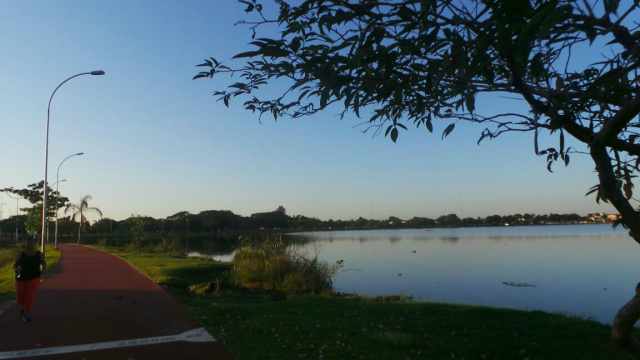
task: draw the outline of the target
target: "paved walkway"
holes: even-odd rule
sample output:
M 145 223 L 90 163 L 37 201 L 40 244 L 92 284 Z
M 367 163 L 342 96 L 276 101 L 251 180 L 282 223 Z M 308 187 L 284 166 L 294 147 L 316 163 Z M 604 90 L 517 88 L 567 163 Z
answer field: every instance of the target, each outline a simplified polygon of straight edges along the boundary
M 33 321 L 26 323 L 21 320 L 17 304 L 9 307 L 5 313 L 0 315 L 0 359 L 21 358 L 25 359 L 64 360 L 122 359 L 126 360 L 163 359 L 233 359 L 216 340 L 186 313 L 178 303 L 159 286 L 119 258 L 108 253 L 82 246 L 64 244 L 59 246 L 63 254 L 59 266 L 42 285 L 37 295 L 32 313 Z

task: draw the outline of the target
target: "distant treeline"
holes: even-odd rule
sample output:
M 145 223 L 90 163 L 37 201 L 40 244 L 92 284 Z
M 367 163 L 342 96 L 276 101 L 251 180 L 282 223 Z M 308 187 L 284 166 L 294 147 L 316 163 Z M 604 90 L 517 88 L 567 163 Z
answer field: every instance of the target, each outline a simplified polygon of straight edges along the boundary
M 350 220 L 329 220 L 325 221 L 300 215 L 290 216 L 280 211 L 253 214 L 247 217 L 241 216 L 226 210 L 210 210 L 194 214 L 187 212 L 180 212 L 164 219 L 158 219 L 141 216 L 136 216 L 120 221 L 104 218 L 91 225 L 87 230 L 87 234 L 130 233 L 133 226 L 143 220 L 146 232 L 205 233 L 228 231 L 241 232 L 257 230 L 306 231 L 337 230 L 416 228 L 463 227 L 536 225 L 553 224 L 596 223 L 611 222 L 617 216 L 602 214 L 590 214 L 586 217 L 575 214 L 552 214 L 538 215 L 534 214 L 494 215 L 483 218 L 460 218 L 455 214 L 444 215 L 435 219 L 423 217 L 415 217 L 407 221 L 393 216 L 383 220 L 366 219 L 362 217 Z
M 281 211 L 257 213 L 247 217 L 235 214 L 227 210 L 209 210 L 194 214 L 184 211 L 162 219 L 157 219 L 145 216 L 135 216 L 119 221 L 104 217 L 90 225 L 85 223 L 85 234 L 91 237 L 103 235 L 122 236 L 128 237 L 134 232 L 140 232 L 160 234 L 164 233 L 189 234 L 228 234 L 249 234 L 259 230 L 278 231 L 282 232 L 299 231 L 386 229 L 419 228 L 434 228 L 503 226 L 592 223 L 614 222 L 618 215 L 594 214 L 583 216 L 575 214 L 550 214 L 538 215 L 534 214 L 494 215 L 483 218 L 460 218 L 455 214 L 444 215 L 437 218 L 415 217 L 407 221 L 393 216 L 383 220 L 366 219 L 362 217 L 350 220 L 329 220 L 325 221 L 301 215 L 290 216 Z M 25 234 L 26 215 L 0 220 L 1 240 L 12 240 L 15 233 Z M 78 223 L 67 217 L 59 219 L 59 236 L 66 239 L 77 237 Z M 50 223 L 50 231 L 54 232 L 54 224 Z M 50 233 L 50 239 L 54 234 Z

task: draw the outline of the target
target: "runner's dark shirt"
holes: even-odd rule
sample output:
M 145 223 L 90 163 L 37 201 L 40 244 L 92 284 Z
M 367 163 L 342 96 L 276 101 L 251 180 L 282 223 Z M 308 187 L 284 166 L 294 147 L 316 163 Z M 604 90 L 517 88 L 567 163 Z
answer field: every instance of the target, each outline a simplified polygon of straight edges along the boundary
M 35 255 L 29 256 L 23 251 L 19 256 L 15 265 L 23 267 L 19 277 L 16 276 L 16 280 L 21 281 L 33 280 L 41 276 L 41 251 L 36 251 Z

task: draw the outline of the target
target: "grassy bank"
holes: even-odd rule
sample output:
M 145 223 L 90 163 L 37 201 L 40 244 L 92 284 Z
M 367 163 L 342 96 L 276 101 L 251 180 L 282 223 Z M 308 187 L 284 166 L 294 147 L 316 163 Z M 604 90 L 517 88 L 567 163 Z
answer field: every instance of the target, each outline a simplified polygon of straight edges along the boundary
M 599 323 L 540 312 L 531 312 L 419 302 L 381 300 L 356 297 L 339 297 L 300 295 L 275 292 L 262 292 L 236 288 L 225 284 L 230 265 L 211 261 L 159 254 L 138 254 L 110 249 L 106 249 L 120 256 L 153 279 L 162 284 L 181 301 L 190 313 L 239 360 L 256 359 L 527 359 L 625 359 L 629 358 L 610 341 L 610 327 Z M 219 290 L 214 282 L 221 279 Z
M 7 300 L 15 299 L 15 290 L 14 273 L 12 267 L 18 254 L 22 249 L 21 245 L 8 244 L 0 246 L 0 302 L 9 301 Z M 59 262 L 60 258 L 60 251 L 52 246 L 46 248 L 46 260 L 49 268 L 48 272 L 53 271 Z

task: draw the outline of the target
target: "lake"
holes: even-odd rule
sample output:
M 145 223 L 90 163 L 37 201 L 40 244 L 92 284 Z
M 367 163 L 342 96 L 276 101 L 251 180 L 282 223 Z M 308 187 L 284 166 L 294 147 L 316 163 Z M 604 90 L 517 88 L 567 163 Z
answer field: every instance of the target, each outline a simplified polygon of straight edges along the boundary
M 416 230 L 381 230 L 297 233 L 288 236 L 303 238 L 310 243 L 307 247 L 312 253 L 319 246 L 319 257 L 331 263 L 344 259 L 344 266 L 333 281 L 336 291 L 372 296 L 404 294 L 418 300 L 564 313 L 581 316 L 611 324 L 618 309 L 634 295 L 635 287 L 640 280 L 640 245 L 633 241 L 621 227 L 614 231 L 609 224 L 592 225 L 570 225 L 526 226 Z

